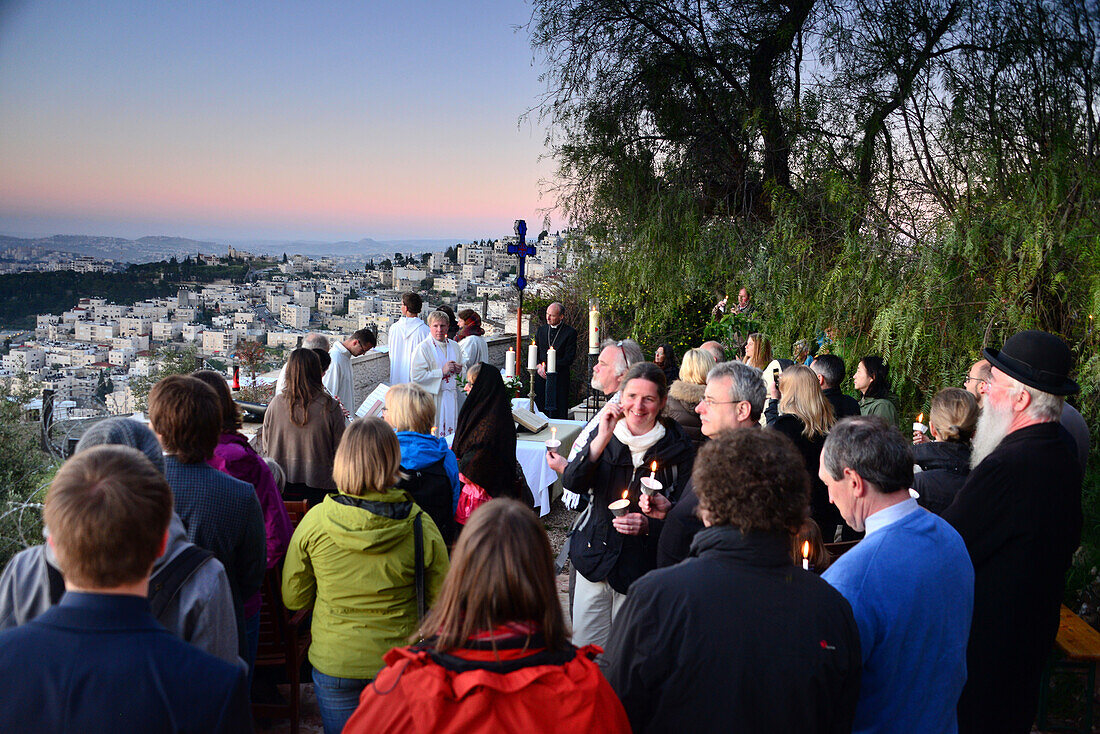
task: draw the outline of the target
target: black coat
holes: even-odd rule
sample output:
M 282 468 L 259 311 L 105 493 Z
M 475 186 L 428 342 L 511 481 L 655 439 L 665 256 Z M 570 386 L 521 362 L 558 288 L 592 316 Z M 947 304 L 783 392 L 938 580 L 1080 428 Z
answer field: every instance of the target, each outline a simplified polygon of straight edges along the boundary
M 970 448 L 969 444 L 956 442 L 937 441 L 920 444 L 916 444 L 912 448 L 914 463 L 922 469 L 914 475 L 913 488 L 919 493 L 918 503 L 939 516 L 953 501 L 969 474 Z
M 668 513 L 665 518 L 658 543 L 657 564 L 659 568 L 674 565 L 686 559 L 690 554 L 690 548 L 696 534 L 705 527 L 697 515 L 698 498 L 694 491 L 693 483 L 690 479 L 682 493 L 680 499 Z
M 837 387 L 823 389 L 823 396 L 829 401 L 833 408 L 835 418 L 838 420 L 845 417 L 861 415 L 861 413 L 858 401 L 854 398 L 845 394 Z
M 983 732 L 1029 732 L 1036 713 L 1041 672 L 1051 650 L 1059 625 L 1059 611 L 1064 591 L 1064 577 L 1080 539 L 1082 525 L 1081 492 L 1082 477 L 1072 439 L 1058 423 L 1042 423 L 1011 432 L 972 472 L 943 517 L 957 529 L 966 543 L 975 569 L 975 604 L 967 655 L 968 678 L 958 705 L 960 734 Z
M 570 562 L 577 571 L 590 581 L 607 581 L 612 588 L 625 594 L 632 582 L 656 567 L 656 554 L 662 522 L 649 519 L 649 534 L 640 536 L 626 535 L 618 532 L 612 525 L 613 515 L 607 506 L 627 490 L 631 503 L 628 512 L 639 512 L 640 478 L 650 474 L 650 463 L 655 459 L 658 463 L 657 479 L 664 485 L 664 492 L 673 502 L 678 499 L 690 477 L 694 456 L 694 449 L 678 424 L 668 419 L 661 419 L 666 431 L 665 436 L 647 451 L 643 462 L 636 470 L 633 466 L 629 449 L 613 436 L 596 462 L 589 460 L 590 441 L 569 464 L 563 476 L 564 485 L 579 493 L 592 491 L 593 501 L 588 521 L 573 534 L 570 544 Z
M 577 331 L 571 326 L 563 323 L 554 329 L 554 336 L 550 335 L 550 327 L 544 324 L 537 329 L 535 339 L 538 354 L 537 359 L 539 363 L 545 363 L 548 348 L 553 344 L 556 354 L 556 378 L 557 389 L 555 410 L 551 412 L 546 410 L 545 393 L 546 380 L 535 374 L 536 403 L 550 418 L 566 418 L 569 407 L 569 391 L 571 367 L 577 355 Z M 522 357 L 526 360 L 526 352 Z
M 848 602 L 823 579 L 792 564 L 789 536 L 785 533 L 755 533 L 747 535 L 729 526 L 708 528 L 697 534 L 692 550 L 693 557 L 676 566 L 651 572 L 634 584 L 613 625 L 601 666 L 623 704 L 635 732 L 848 733 L 851 729 L 858 697 L 861 654 L 858 630 Z
M 836 506 L 830 503 L 826 485 L 820 480 L 818 473 L 821 451 L 825 442 L 825 436 L 820 436 L 810 439 L 803 435 L 804 423 L 800 418 L 792 414 L 783 414 L 767 428 L 778 431 L 790 438 L 802 456 L 807 471 L 810 477 L 810 504 L 811 516 L 820 527 L 824 542 L 833 542 L 837 526 L 842 527 L 842 532 L 849 529 Z

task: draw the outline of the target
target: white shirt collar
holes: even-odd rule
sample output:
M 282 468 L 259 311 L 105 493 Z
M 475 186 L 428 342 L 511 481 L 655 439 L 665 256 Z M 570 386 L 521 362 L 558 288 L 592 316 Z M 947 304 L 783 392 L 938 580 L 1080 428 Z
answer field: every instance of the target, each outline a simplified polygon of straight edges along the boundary
M 900 520 L 920 508 L 915 499 L 909 498 L 904 501 L 874 513 L 865 519 L 865 530 L 867 536 Z
M 346 348 L 342 342 L 338 341 L 333 344 L 337 350 L 350 355 L 350 351 Z

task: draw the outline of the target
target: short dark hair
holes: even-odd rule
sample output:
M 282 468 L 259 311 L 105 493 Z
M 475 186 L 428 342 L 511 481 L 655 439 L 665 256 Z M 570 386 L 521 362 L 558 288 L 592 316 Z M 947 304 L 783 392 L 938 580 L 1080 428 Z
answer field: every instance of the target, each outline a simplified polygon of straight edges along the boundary
M 808 512 L 810 480 L 803 458 L 791 440 L 778 431 L 742 429 L 723 432 L 703 445 L 697 455 L 692 476 L 701 511 L 705 512 L 711 525 L 731 525 L 744 532 L 761 531 L 797 532 Z
M 875 398 L 886 398 L 890 392 L 891 385 L 888 366 L 881 356 L 864 356 L 860 361 L 873 381 L 864 396 Z
M 326 372 L 331 364 L 331 356 L 327 350 L 315 348 L 310 350 L 319 357 L 318 358 L 322 374 Z
M 897 429 L 880 416 L 864 415 L 845 418 L 834 425 L 827 437 L 821 455 L 822 464 L 833 479 L 839 479 L 843 474 L 845 468 L 849 468 L 880 492 L 886 494 L 907 490 L 913 483 L 913 458 L 910 445 Z
M 416 292 L 405 292 L 401 298 L 401 302 L 410 314 L 418 315 L 423 307 L 423 303 L 421 298 Z
M 165 477 L 143 453 L 133 448 L 119 445 L 103 445 L 86 449 L 68 459 L 57 472 L 47 492 L 43 513 L 63 576 L 74 585 L 92 590 L 112 588 L 146 579 L 159 553 L 172 514 L 173 496 Z
M 148 402 L 150 423 L 162 442 L 165 452 L 175 456 L 180 463 L 191 464 L 203 462 L 213 456 L 221 430 L 223 420 L 221 407 L 214 389 L 202 381 L 191 376 L 173 375 L 160 380 L 149 393 Z
M 192 377 L 200 380 L 212 388 L 217 395 L 222 409 L 222 432 L 233 432 L 242 427 L 243 423 L 242 414 L 240 408 L 233 399 L 225 380 L 220 374 L 211 370 L 200 370 L 192 373 Z
M 642 379 L 647 380 L 655 384 L 658 389 L 658 394 L 661 399 L 667 398 L 668 388 L 667 379 L 663 371 L 656 364 L 649 362 L 639 362 L 633 365 L 623 374 L 619 389 L 625 389 L 628 382 L 634 379 Z
M 377 338 L 375 334 L 371 329 L 365 328 L 354 331 L 351 338 L 359 342 L 361 346 L 368 350 L 374 347 L 377 343 Z
M 824 380 L 825 385 L 830 388 L 837 387 L 843 382 L 846 370 L 844 362 L 839 356 L 831 354 L 819 354 L 814 359 L 810 366 L 817 374 L 821 375 Z

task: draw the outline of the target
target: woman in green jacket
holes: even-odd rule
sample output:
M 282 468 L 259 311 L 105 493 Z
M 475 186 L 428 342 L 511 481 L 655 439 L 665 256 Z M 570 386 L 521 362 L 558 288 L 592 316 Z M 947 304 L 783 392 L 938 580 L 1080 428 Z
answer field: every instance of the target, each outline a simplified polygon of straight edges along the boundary
M 313 608 L 310 654 L 315 692 L 326 734 L 338 734 L 358 704 L 359 694 L 383 666 L 382 655 L 392 648 L 405 645 L 419 624 L 416 579 L 415 524 L 421 519 L 426 606 L 437 597 L 449 565 L 446 547 L 434 521 L 403 491 L 393 488 L 400 475 L 400 448 L 394 431 L 380 419 L 356 420 L 345 432 L 335 456 L 333 475 L 338 491 L 308 512 L 292 535 L 283 570 L 282 597 L 289 609 Z
M 890 426 L 897 426 L 897 417 L 896 400 L 892 394 L 888 365 L 878 356 L 866 356 L 860 360 L 853 378 L 854 386 L 860 394 L 859 404 L 862 415 L 877 415 L 883 417 Z

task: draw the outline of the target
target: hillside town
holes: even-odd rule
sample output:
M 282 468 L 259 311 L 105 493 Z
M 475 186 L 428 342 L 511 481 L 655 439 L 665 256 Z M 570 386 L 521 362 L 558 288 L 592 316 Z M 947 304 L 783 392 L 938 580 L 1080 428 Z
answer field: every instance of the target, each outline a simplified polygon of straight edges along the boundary
M 436 305 L 447 304 L 457 311 L 467 307 L 483 314 L 486 335 L 516 333 L 516 256 L 507 251 L 515 236 L 456 245 L 444 252 L 402 256 L 354 269 L 341 262 L 295 255 L 279 259 L 253 258 L 247 283 L 222 281 L 181 289 L 175 297 L 152 299 L 129 304 L 110 303 L 104 298 L 81 297 L 76 305 L 61 314 L 38 314 L 34 333 L 28 332 L 0 358 L 0 380 L 8 380 L 15 392 L 38 395 L 52 390 L 55 415 L 74 417 L 93 411 L 122 415 L 136 412 L 134 382 L 155 375 L 160 361 L 184 348 L 194 351 L 196 358 L 231 375 L 241 344 L 262 344 L 273 358 L 299 345 L 303 336 L 311 331 L 343 336 L 366 327 L 377 332 L 379 349 L 386 349 L 388 328 L 400 315 L 400 294 L 412 290 L 423 296 L 426 314 Z M 527 295 L 549 295 L 578 264 L 577 255 L 560 235 L 546 235 L 537 244 L 535 256 L 526 258 Z M 220 262 L 216 256 L 198 255 L 208 265 Z M 252 257 L 234 249 L 228 258 Z

